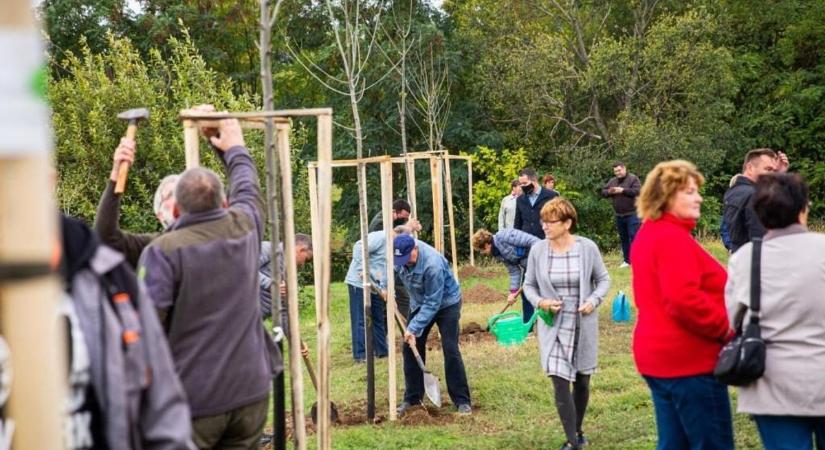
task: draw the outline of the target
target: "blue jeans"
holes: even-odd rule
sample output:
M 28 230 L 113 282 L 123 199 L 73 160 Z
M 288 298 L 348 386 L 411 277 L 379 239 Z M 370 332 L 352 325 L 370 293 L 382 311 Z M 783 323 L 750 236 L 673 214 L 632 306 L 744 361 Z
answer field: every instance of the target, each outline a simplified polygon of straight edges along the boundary
M 433 319 L 424 329 L 420 337 L 416 337 L 416 346 L 422 358 L 426 364 L 426 344 L 428 336 L 433 326 L 437 324 L 441 338 L 441 344 L 443 353 L 447 388 L 452 403 L 457 406 L 471 403 L 470 394 L 466 373 L 459 347 L 459 323 L 461 308 L 461 301 L 459 303 L 439 310 Z M 408 345 L 404 343 L 402 352 L 405 380 L 405 388 L 404 401 L 413 405 L 421 403 L 425 393 L 423 377 L 423 373 L 419 367 L 413 354 Z M 420 310 L 420 309 L 410 314 L 410 321 Z
M 366 330 L 364 312 L 363 289 L 359 287 L 355 287 L 347 284 L 349 293 L 352 343 L 352 355 L 355 360 L 362 360 L 366 359 Z M 386 308 L 383 300 L 377 294 L 371 294 L 371 312 L 373 336 L 373 347 L 374 355 L 378 357 L 384 357 L 388 355 L 386 321 Z
M 631 245 L 640 226 L 640 220 L 634 213 L 626 216 L 615 216 L 616 224 L 621 243 L 622 251 L 625 263 L 630 263 L 630 251 Z
M 523 322 L 526 323 L 531 319 L 534 313 L 534 308 L 532 304 L 526 298 L 525 294 L 522 292 L 521 296 L 521 300 L 523 313 Z M 531 330 L 532 332 L 532 327 Z
M 671 378 L 644 377 L 651 391 L 655 411 L 658 439 L 657 450 L 733 450 L 734 446 L 731 411 L 727 387 L 719 383 L 710 375 L 700 375 L 687 377 Z
M 825 417 L 777 416 L 753 415 L 765 450 L 812 450 L 814 441 L 820 450 L 825 450 Z

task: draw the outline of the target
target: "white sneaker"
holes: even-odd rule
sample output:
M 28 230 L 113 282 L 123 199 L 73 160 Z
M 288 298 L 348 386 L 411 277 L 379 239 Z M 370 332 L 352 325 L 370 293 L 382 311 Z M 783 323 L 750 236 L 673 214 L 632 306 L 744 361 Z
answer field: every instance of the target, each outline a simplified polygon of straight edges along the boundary
M 628 262 L 624 262 L 618 267 L 621 268 L 625 268 L 630 267 L 630 264 L 626 263 Z

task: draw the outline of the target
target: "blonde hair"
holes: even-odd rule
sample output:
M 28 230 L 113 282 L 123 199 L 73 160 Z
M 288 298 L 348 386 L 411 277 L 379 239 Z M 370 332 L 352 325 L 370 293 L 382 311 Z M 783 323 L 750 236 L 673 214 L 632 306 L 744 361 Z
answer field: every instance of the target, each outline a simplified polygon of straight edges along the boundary
M 558 196 L 546 203 L 542 208 L 540 212 L 541 221 L 548 222 L 557 220 L 564 221 L 571 220 L 571 229 L 575 228 L 577 221 L 577 214 L 576 210 L 570 201 L 563 197 Z
M 474 233 L 471 240 L 473 248 L 476 250 L 483 250 L 486 245 L 493 243 L 493 236 L 490 232 L 485 229 L 480 229 Z
M 639 217 L 643 220 L 654 220 L 659 218 L 666 209 L 670 201 L 678 191 L 686 187 L 690 179 L 694 180 L 698 188 L 706 181 L 693 163 L 683 160 L 672 160 L 657 164 L 647 175 L 637 200 L 637 210 Z

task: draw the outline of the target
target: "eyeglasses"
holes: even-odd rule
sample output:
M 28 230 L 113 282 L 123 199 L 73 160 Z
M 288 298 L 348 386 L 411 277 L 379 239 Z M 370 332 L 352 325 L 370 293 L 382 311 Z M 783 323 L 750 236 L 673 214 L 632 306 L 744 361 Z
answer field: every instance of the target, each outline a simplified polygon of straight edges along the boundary
M 546 226 L 550 226 L 548 225 L 559 223 L 564 221 L 560 219 L 558 220 L 546 221 L 542 221 L 541 223 L 543 227 Z

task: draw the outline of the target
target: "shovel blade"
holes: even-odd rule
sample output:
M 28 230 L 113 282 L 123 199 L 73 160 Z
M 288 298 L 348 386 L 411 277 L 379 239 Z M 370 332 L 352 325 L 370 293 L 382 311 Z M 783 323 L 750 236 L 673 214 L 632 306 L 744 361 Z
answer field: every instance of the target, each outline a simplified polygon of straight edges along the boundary
M 441 407 L 442 403 L 439 379 L 431 373 L 427 372 L 424 372 L 424 381 L 425 391 L 426 395 L 433 404 L 437 407 Z

